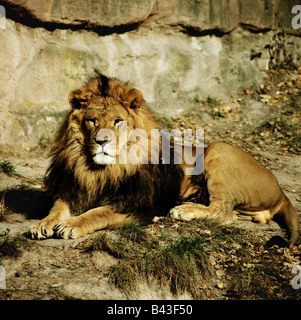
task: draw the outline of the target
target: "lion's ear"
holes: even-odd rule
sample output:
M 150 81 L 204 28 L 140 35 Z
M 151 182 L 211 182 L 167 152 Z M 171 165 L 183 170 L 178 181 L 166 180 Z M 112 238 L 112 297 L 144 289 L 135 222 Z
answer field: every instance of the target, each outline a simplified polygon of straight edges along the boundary
M 87 106 L 89 101 L 92 99 L 93 95 L 93 94 L 91 91 L 83 90 L 78 89 L 70 92 L 68 97 L 70 105 L 75 109 L 80 109 Z
M 126 94 L 122 98 L 124 107 L 128 108 L 135 109 L 140 107 L 143 101 L 143 97 L 142 93 L 139 90 L 133 89 Z

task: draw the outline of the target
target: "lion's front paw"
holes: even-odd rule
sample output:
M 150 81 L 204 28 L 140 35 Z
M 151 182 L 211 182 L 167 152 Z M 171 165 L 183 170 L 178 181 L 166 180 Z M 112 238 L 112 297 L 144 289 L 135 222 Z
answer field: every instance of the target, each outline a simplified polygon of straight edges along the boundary
M 65 239 L 74 239 L 79 238 L 85 235 L 86 233 L 80 225 L 80 223 L 78 217 L 72 217 L 62 221 L 56 225 L 55 224 L 54 230 L 55 234 L 59 237 Z
M 194 211 L 189 206 L 185 206 L 181 205 L 173 208 L 169 211 L 169 216 L 174 219 L 184 221 L 188 221 L 192 220 L 196 218 Z
M 172 218 L 177 220 L 181 220 L 181 216 L 182 210 L 179 210 L 175 207 L 171 209 L 170 210 L 168 214 L 168 216 Z
M 37 223 L 30 226 L 28 233 L 31 238 L 34 239 L 45 239 L 51 237 L 54 233 L 53 228 L 56 222 L 54 222 L 46 218 Z

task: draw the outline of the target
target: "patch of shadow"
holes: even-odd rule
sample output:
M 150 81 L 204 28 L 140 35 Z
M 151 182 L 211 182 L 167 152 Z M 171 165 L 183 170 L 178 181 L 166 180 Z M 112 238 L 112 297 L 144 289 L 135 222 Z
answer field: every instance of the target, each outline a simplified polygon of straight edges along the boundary
M 76 20 L 71 23 L 67 23 L 51 21 L 47 22 L 40 19 L 30 9 L 23 5 L 15 4 L 8 0 L 0 0 L 0 4 L 4 5 L 6 12 L 6 18 L 10 19 L 18 23 L 20 23 L 31 28 L 43 28 L 49 31 L 53 31 L 57 29 L 69 29 L 73 31 L 82 30 L 83 29 L 96 32 L 98 35 L 103 36 L 114 34 L 114 33 L 121 34 L 138 29 L 142 22 L 142 21 L 135 22 L 116 26 L 106 26 L 100 25 L 86 21 L 82 21 Z
M 16 189 L 8 189 L 4 191 L 0 192 L 0 199 L 4 198 L 5 207 L 11 212 L 23 214 L 25 215 L 27 219 L 41 219 L 47 216 L 52 206 L 52 200 L 44 191 L 40 190 L 24 188 L 20 188 Z
M 275 245 L 277 245 L 279 248 L 283 248 L 288 247 L 289 244 L 288 243 L 283 237 L 279 236 L 274 236 L 269 240 L 267 241 L 266 246 L 268 248 L 270 248 L 274 246 Z

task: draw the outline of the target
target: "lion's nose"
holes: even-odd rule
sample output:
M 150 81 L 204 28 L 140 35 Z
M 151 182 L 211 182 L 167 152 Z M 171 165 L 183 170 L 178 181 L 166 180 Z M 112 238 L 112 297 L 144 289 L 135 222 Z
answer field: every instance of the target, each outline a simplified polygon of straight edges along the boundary
M 105 146 L 104 145 L 111 142 L 111 140 L 110 139 L 106 139 L 102 140 L 96 138 L 95 141 L 95 142 L 101 146 Z

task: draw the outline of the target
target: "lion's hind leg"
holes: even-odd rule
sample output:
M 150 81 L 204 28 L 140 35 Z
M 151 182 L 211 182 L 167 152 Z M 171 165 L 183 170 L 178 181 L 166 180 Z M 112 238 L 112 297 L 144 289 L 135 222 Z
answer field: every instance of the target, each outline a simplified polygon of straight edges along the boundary
M 30 226 L 29 231 L 29 236 L 33 239 L 43 239 L 48 238 L 53 236 L 54 232 L 54 226 L 60 222 L 61 221 L 69 217 L 70 217 L 70 211 L 69 207 L 67 203 L 60 199 L 58 199 L 54 204 L 47 217 L 46 217 L 37 223 Z
M 222 223 L 226 223 L 235 222 L 237 219 L 233 212 L 232 207 L 225 203 L 213 202 L 207 207 L 201 204 L 195 203 L 185 203 L 181 205 L 177 206 L 173 208 L 169 211 L 169 216 L 177 220 L 188 221 L 195 219 L 204 219 L 211 218 L 220 219 Z
M 252 222 L 260 224 L 266 224 L 270 222 L 271 220 L 271 211 L 269 210 L 253 211 L 243 210 L 236 208 L 235 210 L 237 211 L 240 219 L 245 220 L 244 216 L 247 216 Z

